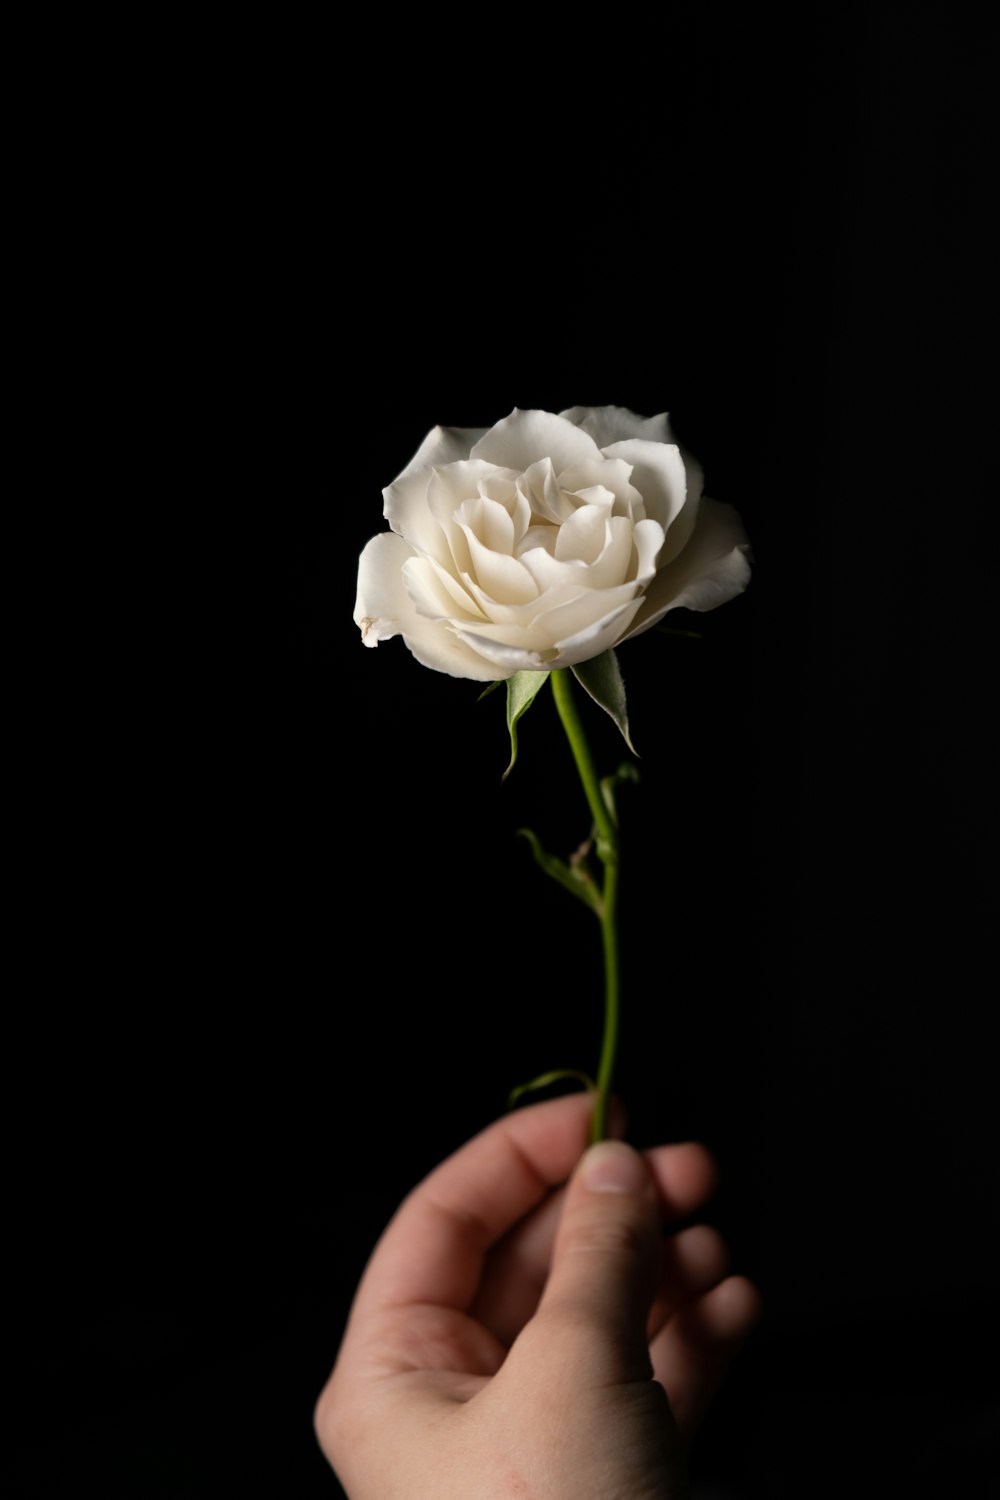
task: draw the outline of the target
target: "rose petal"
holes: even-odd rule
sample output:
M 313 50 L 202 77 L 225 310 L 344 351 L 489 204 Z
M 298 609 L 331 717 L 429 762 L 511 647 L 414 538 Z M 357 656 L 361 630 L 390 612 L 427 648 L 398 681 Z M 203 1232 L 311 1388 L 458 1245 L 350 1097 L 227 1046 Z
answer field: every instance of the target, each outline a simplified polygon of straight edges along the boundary
M 553 664 L 553 669 L 572 666 L 596 657 L 626 638 L 630 622 L 642 602 L 638 597 L 599 625 L 587 627 L 574 636 L 560 641 L 558 652 Z
M 457 618 L 473 621 L 487 618 L 480 607 L 468 583 L 455 577 L 452 571 L 425 557 L 414 556 L 403 564 L 403 580 L 406 591 L 417 613 L 430 619 Z
M 480 486 L 486 483 L 513 484 L 509 471 L 499 470 L 494 466 L 476 462 L 462 462 L 429 471 L 425 505 L 440 527 L 440 541 L 435 541 L 435 547 L 425 546 L 421 550 L 434 557 L 444 567 L 451 567 L 459 574 L 466 574 L 472 568 L 465 536 L 461 523 L 463 506 L 481 506 Z
M 517 477 L 516 473 L 483 463 L 459 461 L 440 468 L 416 468 L 405 472 L 383 491 L 383 511 L 392 528 L 415 548 L 444 562 L 448 554 L 448 534 L 451 517 L 464 500 L 478 496 L 480 483 L 491 480 L 513 482 Z
M 578 579 L 571 578 L 567 581 L 557 581 L 556 585 L 543 593 L 537 590 L 535 596 L 520 603 L 499 602 L 488 595 L 471 578 L 465 581 L 471 595 L 479 607 L 485 621 L 491 626 L 510 626 L 520 631 L 530 631 L 539 617 L 558 606 L 575 600 L 588 591 L 581 588 Z M 518 636 L 518 645 L 524 644 L 528 636 Z
M 374 634 L 376 642 L 400 634 L 409 650 L 420 663 L 453 676 L 491 682 L 497 675 L 483 659 L 462 642 L 447 623 L 422 618 L 417 612 L 406 590 L 403 579 L 405 566 L 415 554 L 404 540 L 391 532 L 378 535 L 366 544 L 359 561 L 358 589 L 354 617 L 368 643 Z
M 428 505 L 428 488 L 435 471 L 426 467 L 405 472 L 383 490 L 383 512 L 393 531 L 406 540 L 413 548 L 443 560 L 448 556 L 445 535 Z
M 570 467 L 559 474 L 559 483 L 563 491 L 568 492 L 579 498 L 589 495 L 598 488 L 611 492 L 616 513 L 639 519 L 643 513 L 642 506 L 642 497 L 631 481 L 631 465 L 619 459 L 604 458 L 598 462 Z
M 577 406 L 560 413 L 563 417 L 572 422 L 594 438 L 599 448 L 604 449 L 609 445 L 632 437 L 662 443 L 671 443 L 675 441 L 670 430 L 668 415 L 663 413 L 648 419 L 639 416 L 626 407 L 611 406 L 598 408 Z
M 586 462 L 600 457 L 600 450 L 592 438 L 570 422 L 552 413 L 539 410 L 515 409 L 509 416 L 499 422 L 473 446 L 470 456 L 523 471 L 539 459 L 549 458 L 556 473 L 573 464 Z
M 704 473 L 702 465 L 683 444 L 678 444 L 679 450 L 684 463 L 687 476 L 687 492 L 689 499 L 693 496 L 700 498 L 704 489 Z
M 488 429 L 456 428 L 437 426 L 426 435 L 413 457 L 397 478 L 416 468 L 428 466 L 439 466 L 468 458 L 472 448 Z
M 550 458 L 544 458 L 530 465 L 518 479 L 518 491 L 533 516 L 556 526 L 567 520 L 576 508 L 571 498 L 564 493 L 557 478 Z
M 665 540 L 663 529 L 657 521 L 648 519 L 638 522 L 632 530 L 632 539 L 636 554 L 636 580 L 644 586 L 651 580 L 656 571 L 658 558 Z
M 574 594 L 587 587 L 587 563 L 577 560 L 561 560 L 546 549 L 537 547 L 521 553 L 521 559 L 526 568 L 530 571 L 538 586 L 539 592 L 543 594 L 555 589 L 571 587 Z
M 558 527 L 545 523 L 531 526 L 522 538 L 517 547 L 517 555 L 526 561 L 534 553 L 539 551 L 553 557 L 558 535 Z
M 488 598 L 503 604 L 518 604 L 537 598 L 538 588 L 528 569 L 516 558 L 492 551 L 482 543 L 471 527 L 464 527 L 472 565 L 473 579 Z
M 483 632 L 459 630 L 458 634 L 494 665 L 493 677 L 506 677 L 523 670 L 533 671 L 572 666 L 601 654 L 622 639 L 639 601 L 634 599 L 608 619 L 593 623 L 552 650 L 535 651 L 509 643 L 507 639 L 492 639 Z
M 549 638 L 559 649 L 561 657 L 567 647 L 577 642 L 603 641 L 607 646 L 613 644 L 633 618 L 641 603 L 642 596 L 638 594 L 633 585 L 626 584 L 613 589 L 583 595 L 580 599 L 550 611 L 539 619 L 539 626 L 543 626 Z M 598 645 L 593 654 L 604 649 L 604 645 Z M 599 600 L 600 608 L 594 608 Z
M 514 547 L 514 526 L 510 515 L 504 507 L 496 501 L 482 496 L 464 502 L 455 515 L 456 523 L 466 530 L 471 530 L 482 545 L 490 550 L 512 557 Z
M 421 620 L 417 617 L 417 626 L 402 633 L 406 645 L 418 662 L 428 667 L 456 677 L 485 682 L 491 682 L 506 674 L 497 671 L 494 666 L 462 641 L 450 625 Z
M 414 555 L 413 549 L 401 538 L 391 532 L 378 534 L 366 544 L 359 559 L 357 592 L 353 618 L 355 623 L 365 631 L 365 622 L 379 622 L 378 639 L 387 639 L 400 632 L 400 619 L 412 609 L 402 581 L 402 569 L 406 561 Z
M 622 458 L 632 466 L 631 481 L 642 497 L 646 516 L 658 522 L 667 534 L 667 550 L 679 551 L 690 537 L 697 511 L 697 496 L 693 497 L 690 519 L 685 518 L 688 489 L 685 467 L 678 447 L 674 444 L 655 443 L 639 439 L 630 439 L 610 445 L 606 454 Z M 673 527 L 679 527 L 677 539 L 673 537 Z
M 630 572 L 633 555 L 633 524 L 623 516 L 611 516 L 604 526 L 604 543 L 588 570 L 586 577 L 591 588 L 614 588 L 618 583 L 635 582 Z
M 586 505 L 577 510 L 560 528 L 556 540 L 555 557 L 559 562 L 572 560 L 592 563 L 604 549 L 608 534 L 606 527 L 611 496 L 607 507 Z M 622 518 L 630 538 L 631 530 L 628 521 Z
M 506 469 L 479 460 L 471 460 L 452 463 L 429 471 L 426 492 L 428 508 L 444 530 L 463 504 L 481 499 L 484 487 L 495 484 L 501 494 L 507 488 L 513 486 L 519 477 L 517 471 Z
M 541 654 L 511 645 L 487 641 L 461 629 L 457 633 L 466 649 L 476 655 L 483 672 L 482 680 L 504 680 L 519 671 L 549 671 L 549 664 Z
M 624 584 L 615 589 L 601 591 L 570 589 L 556 591 L 538 601 L 533 612 L 526 609 L 519 611 L 516 621 L 509 615 L 503 620 L 492 618 L 498 611 L 490 611 L 492 622 L 483 625 L 472 623 L 458 627 L 462 638 L 473 644 L 488 642 L 495 648 L 507 643 L 518 649 L 539 653 L 539 661 L 563 642 L 602 630 L 614 623 L 619 634 L 632 619 L 641 602 L 634 585 Z
M 627 581 L 635 582 L 631 572 L 631 566 L 634 553 L 634 528 L 625 517 L 613 516 L 607 522 L 605 528 L 605 540 L 600 554 L 596 557 L 588 570 L 587 578 L 590 587 L 594 589 L 606 589 Z
M 750 580 L 749 545 L 745 530 L 738 514 L 731 506 L 703 497 L 700 505 L 697 528 L 689 544 L 672 564 L 659 570 L 647 589 L 636 623 L 623 640 L 647 630 L 672 609 L 683 607 L 702 612 L 713 609 L 743 591 Z

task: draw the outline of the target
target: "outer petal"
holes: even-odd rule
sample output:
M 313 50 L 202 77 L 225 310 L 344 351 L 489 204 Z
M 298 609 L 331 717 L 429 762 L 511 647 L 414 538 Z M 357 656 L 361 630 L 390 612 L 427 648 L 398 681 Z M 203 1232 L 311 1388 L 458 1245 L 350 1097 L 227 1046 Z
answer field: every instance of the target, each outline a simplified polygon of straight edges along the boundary
M 501 680 L 512 676 L 519 671 L 548 671 L 550 666 L 541 653 L 520 646 L 491 641 L 464 629 L 460 634 L 463 643 L 470 649 L 474 648 L 484 672 L 483 680 Z
M 401 538 L 392 533 L 382 533 L 371 539 L 364 548 L 359 560 L 357 593 L 353 619 L 363 633 L 366 643 L 388 639 L 400 633 L 401 614 L 411 610 L 402 581 L 402 568 L 405 562 L 415 555 L 412 548 Z
M 553 668 L 572 666 L 596 657 L 625 637 L 630 619 L 639 602 L 635 600 L 597 627 L 590 627 L 560 643 L 558 655 L 553 663 Z
M 648 419 L 639 416 L 627 408 L 615 406 L 597 407 L 578 406 L 562 412 L 561 416 L 588 432 L 602 449 L 611 444 L 630 438 L 634 438 L 663 443 L 671 443 L 675 441 L 670 429 L 668 415 L 663 413 Z
M 645 419 L 623 407 L 586 407 L 578 406 L 567 410 L 560 414 L 591 434 L 602 449 L 627 439 L 636 438 L 656 442 L 673 444 L 677 442 L 666 413 Z M 704 476 L 701 464 L 681 442 L 679 446 L 687 473 L 687 490 L 689 496 L 700 497 L 704 484 Z
M 522 471 L 538 460 L 549 457 L 556 474 L 574 464 L 591 462 L 601 457 L 599 447 L 590 436 L 560 416 L 540 410 L 515 409 L 509 416 L 499 422 L 474 445 L 470 456 Z
M 428 499 L 428 488 L 433 477 L 433 468 L 464 461 L 473 441 L 480 437 L 483 430 L 435 427 L 426 437 L 415 455 L 392 483 L 383 490 L 383 513 L 392 528 L 416 547 L 441 560 L 446 554 L 441 531 L 434 521 Z
M 641 596 L 636 596 L 630 585 L 615 590 L 579 593 L 574 597 L 553 600 L 552 606 L 522 623 L 480 624 L 470 622 L 459 627 L 463 639 L 493 660 L 503 660 L 503 652 L 509 647 L 521 652 L 532 653 L 542 665 L 559 653 L 559 665 L 569 664 L 561 660 L 562 649 L 570 643 L 588 642 L 594 639 L 613 641 L 619 638 L 632 620 L 641 603 Z M 600 645 L 582 655 L 595 654 L 604 647 Z
M 405 643 L 418 662 L 427 667 L 446 673 L 451 676 L 485 682 L 491 682 L 509 674 L 501 672 L 470 648 L 446 625 L 421 620 L 421 629 L 416 633 L 403 632 Z
M 660 570 L 648 587 L 635 623 L 623 640 L 641 633 L 655 624 L 670 610 L 681 607 L 703 612 L 715 608 L 743 591 L 750 580 L 749 543 L 741 519 L 733 507 L 702 497 L 696 530 L 689 544 L 673 562 Z
M 687 474 L 687 491 L 689 499 L 700 499 L 704 489 L 704 472 L 701 464 L 683 444 L 678 444 Z
M 416 555 L 405 541 L 393 533 L 383 533 L 370 540 L 361 554 L 354 619 L 362 630 L 367 645 L 402 634 L 406 646 L 421 664 L 453 676 L 491 682 L 498 674 L 455 635 L 446 621 L 421 618 L 407 593 L 403 581 L 403 565 Z
M 426 435 L 413 457 L 401 472 L 397 479 L 414 469 L 426 466 L 438 466 L 458 460 L 467 459 L 472 447 L 484 434 L 487 429 L 452 428 L 437 426 Z
M 428 498 L 428 488 L 435 471 L 426 467 L 408 469 L 383 491 L 383 512 L 393 530 L 402 537 L 414 548 L 441 560 L 447 555 L 445 538 L 440 525 L 431 510 Z
M 472 630 L 462 631 L 463 638 L 478 648 L 494 665 L 490 677 L 501 678 L 512 676 L 516 671 L 539 671 L 571 666 L 598 656 L 625 636 L 626 628 L 639 602 L 635 599 L 620 608 L 610 617 L 594 622 L 559 644 L 557 650 L 537 651 L 490 639 Z

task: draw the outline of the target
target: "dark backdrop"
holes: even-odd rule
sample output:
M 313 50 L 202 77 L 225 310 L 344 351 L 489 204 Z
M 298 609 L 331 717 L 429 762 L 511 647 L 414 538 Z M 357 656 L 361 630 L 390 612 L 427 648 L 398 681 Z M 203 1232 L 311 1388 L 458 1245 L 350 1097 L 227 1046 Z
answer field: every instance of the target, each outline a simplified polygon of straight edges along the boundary
M 364 22 L 352 40 L 309 31 L 190 37 L 154 88 L 148 152 L 138 145 L 135 179 L 148 233 L 108 295 L 126 360 L 100 422 L 127 519 L 93 547 L 79 617 L 70 610 L 27 870 L 33 979 L 8 1058 L 12 1424 L 4 1459 L 9 1494 L 336 1496 L 311 1434 L 311 1412 L 369 1248 L 400 1197 L 428 1168 L 503 1110 L 510 1085 L 554 1065 L 593 1067 L 599 1032 L 596 931 L 536 869 L 513 830 L 525 823 L 565 852 L 583 837 L 579 797 L 550 704 L 523 721 L 521 762 L 507 783 L 502 698 L 420 668 L 398 640 L 365 652 L 351 620 L 358 551 L 383 526 L 380 494 L 433 424 L 488 426 L 516 407 L 617 403 L 671 418 L 706 469 L 708 492 L 740 509 L 755 547 L 751 589 L 697 625 L 697 642 L 648 634 L 620 651 L 642 779 L 624 799 L 626 1003 L 620 1081 L 637 1143 L 698 1136 L 718 1153 L 724 1182 L 713 1211 L 768 1308 L 706 1431 L 695 1472 L 729 1497 L 969 1493 L 978 1464 L 997 1452 L 996 1115 L 988 1023 L 995 1004 L 990 609 L 995 564 L 986 540 L 988 207 L 990 34 L 942 6 L 848 21 L 828 6 L 793 24 L 702 4 L 584 24 L 497 16 L 473 42 L 440 21 Z M 602 767 L 618 757 L 613 731 L 590 721 Z

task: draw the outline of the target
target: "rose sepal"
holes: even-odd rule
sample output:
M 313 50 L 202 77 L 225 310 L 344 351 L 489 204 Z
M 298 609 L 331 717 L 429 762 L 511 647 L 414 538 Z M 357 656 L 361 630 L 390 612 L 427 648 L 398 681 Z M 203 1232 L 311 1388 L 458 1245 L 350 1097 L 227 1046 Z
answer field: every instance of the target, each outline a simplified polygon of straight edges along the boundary
M 631 740 L 627 716 L 624 684 L 615 651 L 610 648 L 595 657 L 570 667 L 573 675 L 588 694 L 614 721 L 632 754 L 639 755 Z
M 511 756 L 510 761 L 501 779 L 505 781 L 516 763 L 518 745 L 517 738 L 517 723 L 531 705 L 539 692 L 551 675 L 549 671 L 519 671 L 507 679 L 507 700 L 506 715 L 511 747 Z

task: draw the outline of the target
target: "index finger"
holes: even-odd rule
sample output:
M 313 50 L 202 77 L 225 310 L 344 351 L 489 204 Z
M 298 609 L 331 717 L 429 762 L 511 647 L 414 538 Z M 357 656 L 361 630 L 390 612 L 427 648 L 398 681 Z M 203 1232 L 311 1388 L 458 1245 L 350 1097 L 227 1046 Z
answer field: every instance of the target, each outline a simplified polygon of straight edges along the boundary
M 434 1169 L 405 1199 L 376 1246 L 359 1288 L 356 1306 L 362 1312 L 427 1303 L 466 1311 L 475 1299 L 487 1251 L 556 1187 L 565 1182 L 586 1146 L 594 1096 L 579 1093 L 527 1107 L 494 1122 Z

